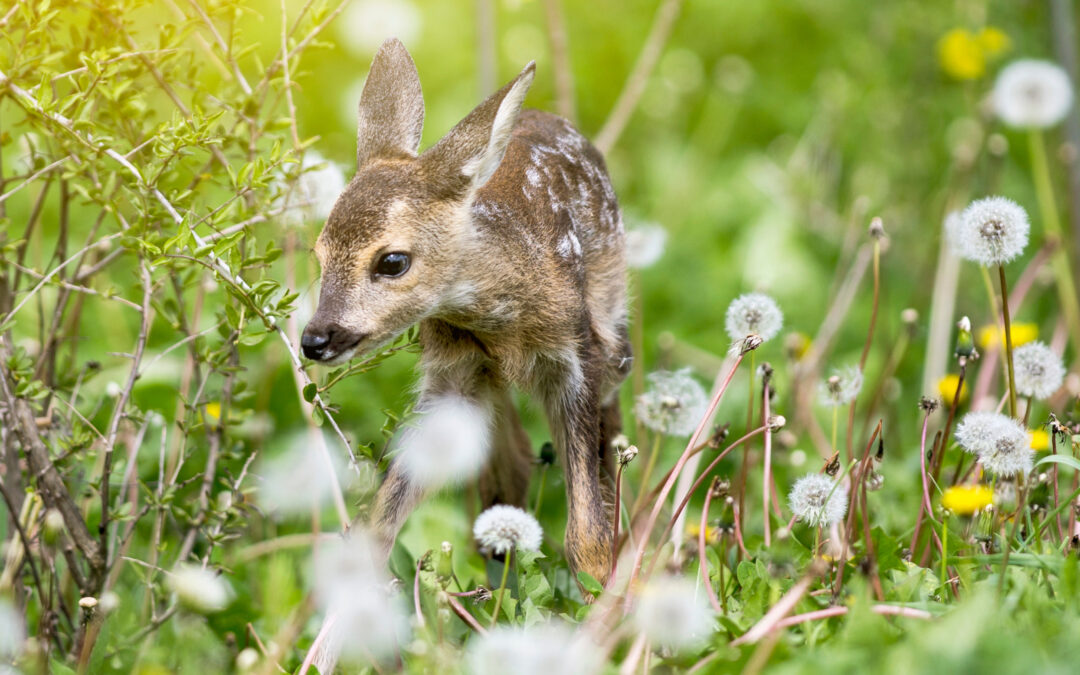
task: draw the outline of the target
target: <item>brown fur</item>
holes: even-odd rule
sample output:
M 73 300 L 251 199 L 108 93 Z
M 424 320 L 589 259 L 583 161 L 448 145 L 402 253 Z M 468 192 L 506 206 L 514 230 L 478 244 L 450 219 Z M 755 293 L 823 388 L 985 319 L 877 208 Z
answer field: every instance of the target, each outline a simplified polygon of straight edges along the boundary
M 495 419 L 490 468 L 478 479 L 484 507 L 495 502 L 524 503 L 533 453 L 507 391 L 518 386 L 543 402 L 565 470 L 568 502 L 567 554 L 572 567 L 605 581 L 611 566 L 610 491 L 601 486 L 601 469 L 610 476 L 609 440 L 620 428 L 616 391 L 629 368 L 631 356 L 626 332 L 624 238 L 618 205 L 600 153 L 564 119 L 538 111 L 517 112 L 534 72 L 531 63 L 517 78 L 483 102 L 432 148 L 417 156 L 423 105 L 415 67 L 401 43 L 390 39 L 377 54 L 361 100 L 358 171 L 334 208 L 315 248 L 323 269 L 319 308 L 304 334 L 330 336 L 323 361 L 337 363 L 380 345 L 419 321 L 423 376 L 418 410 L 449 394 L 494 406 Z M 424 496 L 394 464 L 377 495 L 372 524 L 388 550 L 406 516 Z M 412 266 L 399 278 L 375 278 L 373 267 L 387 251 L 409 252 Z

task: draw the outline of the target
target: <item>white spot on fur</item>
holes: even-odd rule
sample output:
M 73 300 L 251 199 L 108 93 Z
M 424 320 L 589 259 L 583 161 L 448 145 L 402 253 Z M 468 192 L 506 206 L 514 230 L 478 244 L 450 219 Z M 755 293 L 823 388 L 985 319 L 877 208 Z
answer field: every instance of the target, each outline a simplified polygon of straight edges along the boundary
M 580 242 L 575 233 L 572 230 L 561 238 L 557 246 L 557 251 L 560 256 L 564 258 L 568 258 L 572 256 L 577 257 L 582 254 L 582 250 Z
M 490 430 L 492 415 L 490 404 L 482 405 L 457 395 L 445 395 L 430 401 L 420 413 L 415 423 L 402 434 L 400 445 L 402 449 L 397 461 L 412 481 L 426 489 L 436 489 L 448 484 L 463 482 L 476 476 L 486 463 L 490 452 Z

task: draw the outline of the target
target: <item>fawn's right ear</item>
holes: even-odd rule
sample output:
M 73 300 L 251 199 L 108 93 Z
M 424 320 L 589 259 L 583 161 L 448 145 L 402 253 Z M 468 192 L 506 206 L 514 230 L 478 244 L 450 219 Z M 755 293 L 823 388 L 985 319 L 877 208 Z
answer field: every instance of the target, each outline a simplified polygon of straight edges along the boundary
M 378 158 L 415 157 L 420 144 L 424 115 L 424 105 L 419 77 L 414 62 L 403 44 L 395 37 L 384 42 L 375 56 L 362 92 L 359 108 L 357 155 L 357 169 L 361 168 L 369 161 Z

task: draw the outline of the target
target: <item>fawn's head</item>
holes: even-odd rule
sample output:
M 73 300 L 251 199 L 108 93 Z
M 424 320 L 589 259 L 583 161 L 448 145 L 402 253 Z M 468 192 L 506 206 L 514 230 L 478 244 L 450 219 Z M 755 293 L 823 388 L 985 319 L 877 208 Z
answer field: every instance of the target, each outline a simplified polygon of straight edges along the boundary
M 531 62 L 517 77 L 478 106 L 433 147 L 418 155 L 425 108 L 415 63 L 400 41 L 391 38 L 382 45 L 373 62 L 360 99 L 356 174 L 336 202 L 314 249 L 322 269 L 320 298 L 317 311 L 305 329 L 301 341 L 305 357 L 327 363 L 339 363 L 388 341 L 415 323 L 462 299 L 463 289 L 456 283 L 464 266 L 481 266 L 486 262 L 464 255 L 475 235 L 468 213 L 474 194 L 491 178 L 501 161 L 524 98 L 533 78 L 534 66 Z

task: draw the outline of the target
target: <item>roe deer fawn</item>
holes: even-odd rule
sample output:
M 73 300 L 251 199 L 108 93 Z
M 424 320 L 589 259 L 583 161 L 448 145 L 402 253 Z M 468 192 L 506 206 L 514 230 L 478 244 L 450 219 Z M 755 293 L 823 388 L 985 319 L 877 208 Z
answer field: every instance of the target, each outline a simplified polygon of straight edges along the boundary
M 535 73 L 531 62 L 516 78 L 484 101 L 432 147 L 419 154 L 424 107 L 419 76 L 411 57 L 399 40 L 389 39 L 375 55 L 360 101 L 356 174 L 337 201 L 314 248 L 323 273 L 318 309 L 302 334 L 302 350 L 307 358 L 332 365 L 373 349 L 419 322 L 422 381 L 417 409 L 421 429 L 426 417 L 448 408 L 477 422 L 476 440 L 491 452 L 478 481 L 484 508 L 494 503 L 524 505 L 534 455 L 507 391 L 512 386 L 525 390 L 543 403 L 565 471 L 568 503 L 566 550 L 571 567 L 605 583 L 612 564 L 609 442 L 621 425 L 616 390 L 630 368 L 631 352 L 627 334 L 624 233 L 618 205 L 601 154 L 562 117 L 520 108 Z M 370 525 L 387 555 L 401 524 L 427 491 L 394 460 L 377 494 Z

